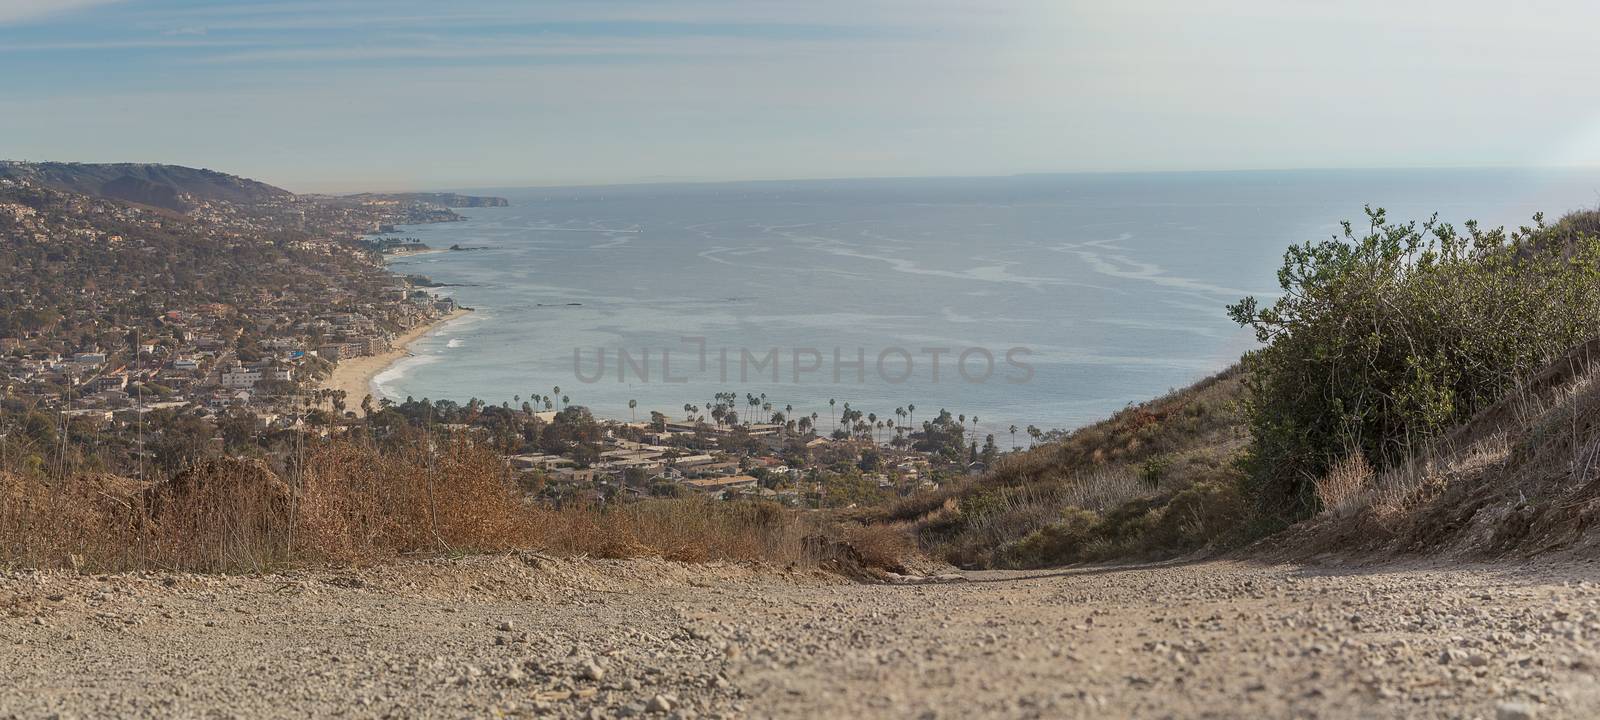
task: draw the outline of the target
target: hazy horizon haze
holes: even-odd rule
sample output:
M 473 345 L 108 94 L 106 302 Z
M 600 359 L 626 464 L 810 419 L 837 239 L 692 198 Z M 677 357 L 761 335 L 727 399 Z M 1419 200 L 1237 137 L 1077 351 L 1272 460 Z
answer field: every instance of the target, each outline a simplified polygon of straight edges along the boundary
M 815 178 L 971 176 L 1113 171 L 1600 165 L 1600 97 L 1578 93 L 1600 55 L 1585 33 L 1600 22 L 1600 7 L 1573 1 L 1530 4 L 1359 1 L 1328 8 L 1239 0 L 1205 6 L 1150 0 L 1116 4 L 1007 0 L 991 3 L 826 0 L 801 6 L 756 0 L 482 2 L 444 7 L 415 0 L 254 1 L 216 5 L 190 0 L 0 0 L 0 130 L 8 139 L 0 156 L 35 160 L 164 162 L 221 169 L 304 192 Z

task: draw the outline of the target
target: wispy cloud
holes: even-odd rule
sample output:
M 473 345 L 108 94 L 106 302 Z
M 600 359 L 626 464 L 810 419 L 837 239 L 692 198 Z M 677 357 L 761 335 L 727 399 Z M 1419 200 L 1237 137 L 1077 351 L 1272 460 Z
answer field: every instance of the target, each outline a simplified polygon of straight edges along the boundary
M 215 54 L 202 58 L 199 62 L 244 63 L 292 62 L 318 64 L 371 61 L 537 59 L 600 60 L 623 58 L 657 59 L 676 58 L 792 57 L 831 51 L 836 52 L 847 46 L 856 51 L 890 52 L 895 44 L 891 42 L 864 43 L 818 39 L 772 40 L 688 34 L 666 38 L 587 37 L 552 35 L 511 39 L 481 36 L 415 37 L 391 43 L 379 44 L 273 47 Z
M 661 175 L 716 178 L 859 174 L 958 174 L 1054 171 L 1517 162 L 1576 137 L 1560 158 L 1600 162 L 1600 98 L 1572 91 L 1600 59 L 1600 47 L 1585 40 L 1600 18 L 1594 0 L 1541 0 L 1538 13 L 1509 13 L 1496 0 L 1359 0 L 1311 5 L 1270 0 L 1118 0 L 480 0 L 446 3 L 432 0 L 0 0 L 0 134 L 14 153 L 87 159 L 128 156 L 221 165 L 314 184 L 350 172 L 460 184 L 633 179 Z M 1418 107 L 1453 107 L 1478 96 L 1495 98 L 1443 123 L 1419 121 Z M 1460 53 L 1462 37 L 1496 38 L 1498 53 Z
M 236 40 L 203 40 L 169 38 L 165 39 L 149 39 L 12 43 L 0 44 L 0 53 L 14 53 L 60 51 L 150 49 L 223 48 L 239 48 L 266 44 L 258 41 Z
M 95 6 L 112 4 L 121 0 L 0 0 L 0 25 L 18 24 L 42 19 L 55 15 L 60 15 Z

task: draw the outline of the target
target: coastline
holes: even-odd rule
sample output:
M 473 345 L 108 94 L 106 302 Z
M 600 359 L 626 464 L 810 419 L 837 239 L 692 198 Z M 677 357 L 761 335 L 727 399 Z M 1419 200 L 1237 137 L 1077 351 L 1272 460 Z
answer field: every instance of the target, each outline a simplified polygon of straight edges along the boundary
M 347 408 L 358 408 L 364 396 L 371 394 L 377 400 L 379 395 L 372 386 L 374 379 L 392 365 L 410 355 L 409 346 L 423 335 L 471 312 L 466 309 L 458 309 L 431 322 L 420 325 L 397 336 L 393 341 L 391 350 L 381 354 L 342 360 L 336 365 L 332 373 L 319 386 L 324 389 L 345 391 Z
M 384 258 L 386 259 L 443 253 L 452 252 L 447 248 L 429 248 L 421 250 L 402 250 L 394 252 L 385 253 Z

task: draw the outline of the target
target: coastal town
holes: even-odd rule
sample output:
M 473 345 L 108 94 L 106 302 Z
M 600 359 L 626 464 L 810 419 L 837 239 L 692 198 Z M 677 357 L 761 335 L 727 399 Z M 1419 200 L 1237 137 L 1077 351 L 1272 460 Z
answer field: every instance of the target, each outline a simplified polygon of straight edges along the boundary
M 461 220 L 454 208 L 504 205 L 504 199 L 445 194 L 305 196 L 209 171 L 191 171 L 166 190 L 152 190 L 138 165 L 85 194 L 83 176 L 109 166 L 0 166 L 0 357 L 0 445 L 7 459 L 38 470 L 110 472 L 141 478 L 177 472 L 198 459 L 219 454 L 274 456 L 291 437 L 392 439 L 417 426 L 495 447 L 531 494 L 560 502 L 699 493 L 721 498 L 758 497 L 796 506 L 843 506 L 891 498 L 984 470 L 1001 453 L 992 436 L 978 438 L 976 420 L 943 412 L 917 426 L 914 408 L 883 419 L 844 406 L 830 417 L 796 416 L 792 407 L 726 393 L 675 418 L 652 412 L 648 422 L 598 419 L 560 393 L 491 402 L 374 398 L 371 377 L 405 354 L 406 343 L 466 311 L 424 276 L 393 274 L 383 263 L 390 256 L 441 251 L 399 234 L 401 226 Z

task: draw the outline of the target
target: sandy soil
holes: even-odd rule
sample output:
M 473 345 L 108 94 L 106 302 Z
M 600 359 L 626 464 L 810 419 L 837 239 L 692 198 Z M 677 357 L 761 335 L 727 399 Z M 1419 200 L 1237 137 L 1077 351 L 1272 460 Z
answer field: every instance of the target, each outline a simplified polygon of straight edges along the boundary
M 989 572 L 938 583 L 863 586 L 820 574 L 646 561 L 591 562 L 518 555 L 407 563 L 357 571 L 308 571 L 255 578 L 149 574 L 95 577 L 31 572 L 0 574 L 0 717 L 491 717 L 1054 717 L 1583 718 L 1600 713 L 1600 589 L 1594 564 L 1497 565 L 1447 569 L 1410 565 L 1352 569 L 1219 562 L 1037 573 Z
M 372 386 L 373 379 L 391 365 L 409 355 L 408 346 L 423 335 L 469 312 L 468 310 L 457 310 L 430 323 L 416 327 L 396 337 L 389 352 L 377 355 L 341 360 L 321 386 L 325 389 L 342 390 L 346 391 L 346 402 L 349 407 L 357 407 L 364 396 L 370 393 L 378 397 Z

